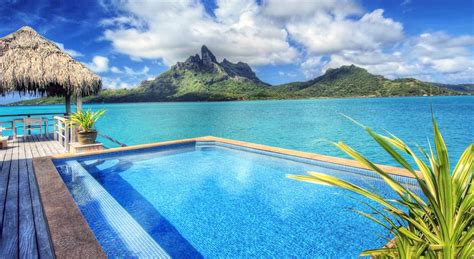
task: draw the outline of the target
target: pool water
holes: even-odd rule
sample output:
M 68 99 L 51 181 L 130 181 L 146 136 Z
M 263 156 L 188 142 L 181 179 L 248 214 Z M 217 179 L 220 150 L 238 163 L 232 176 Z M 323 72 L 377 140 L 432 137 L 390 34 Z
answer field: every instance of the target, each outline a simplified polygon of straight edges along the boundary
M 367 211 L 360 198 L 355 199 L 347 192 L 333 187 L 302 182 L 286 178 L 287 174 L 305 174 L 308 170 L 335 175 L 368 188 L 374 188 L 385 197 L 394 197 L 394 193 L 378 178 L 364 170 L 249 149 L 221 143 L 194 142 L 139 151 L 84 157 L 79 160 L 56 160 L 55 164 L 89 224 L 108 256 L 119 257 L 157 255 L 179 257 L 354 257 L 364 250 L 383 246 L 390 237 L 384 229 L 352 211 L 356 209 Z M 143 246 L 150 250 L 143 253 Z M 405 178 L 405 182 L 410 183 L 411 179 Z

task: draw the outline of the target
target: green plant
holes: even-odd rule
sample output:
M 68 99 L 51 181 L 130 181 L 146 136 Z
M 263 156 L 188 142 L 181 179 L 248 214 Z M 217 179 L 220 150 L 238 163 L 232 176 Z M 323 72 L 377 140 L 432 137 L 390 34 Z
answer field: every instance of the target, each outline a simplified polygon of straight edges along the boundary
M 289 175 L 290 178 L 314 183 L 325 184 L 342 188 L 363 196 L 381 206 L 381 209 L 366 203 L 373 212 L 369 213 L 357 211 L 361 215 L 381 225 L 394 236 L 394 246 L 365 251 L 360 255 L 389 258 L 416 258 L 420 257 L 461 258 L 472 258 L 474 251 L 473 237 L 474 231 L 473 225 L 474 213 L 473 205 L 474 201 L 473 172 L 474 147 L 471 143 L 462 154 L 453 170 L 451 171 L 446 146 L 435 120 L 433 120 L 435 150 L 430 149 L 429 154 L 419 147 L 420 152 L 429 162 L 419 158 L 408 145 L 394 135 L 385 136 L 376 133 L 369 128 L 363 126 L 370 135 L 381 147 L 416 179 L 423 196 L 418 195 L 407 188 L 362 155 L 342 142 L 334 143 L 340 149 L 381 177 L 398 195 L 398 199 L 392 200 L 386 199 L 371 191 L 336 177 L 310 171 L 307 175 Z M 416 171 L 402 155 L 407 154 L 416 164 Z
M 71 115 L 70 122 L 81 131 L 85 132 L 89 132 L 94 131 L 93 126 L 94 128 L 94 125 L 101 116 L 103 116 L 106 111 L 105 110 L 101 110 L 94 112 L 90 111 L 92 110 L 88 110 L 86 111 L 79 111 Z

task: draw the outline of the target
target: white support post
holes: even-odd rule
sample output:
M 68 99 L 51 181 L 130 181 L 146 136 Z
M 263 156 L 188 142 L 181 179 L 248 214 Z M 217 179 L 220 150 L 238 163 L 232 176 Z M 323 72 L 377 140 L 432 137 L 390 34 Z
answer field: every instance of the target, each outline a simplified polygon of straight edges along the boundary
M 70 131 L 69 127 L 66 122 L 64 125 L 65 125 L 65 135 L 64 139 L 65 143 L 64 144 L 66 145 L 64 145 L 66 149 L 66 151 L 69 151 L 70 135 Z
M 57 119 L 55 118 L 53 118 L 53 138 L 54 140 L 58 140 L 57 135 Z

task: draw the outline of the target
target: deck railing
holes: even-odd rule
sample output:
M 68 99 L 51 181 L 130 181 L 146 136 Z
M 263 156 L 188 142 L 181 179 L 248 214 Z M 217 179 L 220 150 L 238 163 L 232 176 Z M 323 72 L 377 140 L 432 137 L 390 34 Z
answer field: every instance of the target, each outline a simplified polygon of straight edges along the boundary
M 68 120 L 68 114 L 62 113 L 36 113 L 28 114 L 12 114 L 0 115 L 0 134 L 1 132 L 2 124 L 10 123 L 12 127 L 5 127 L 4 126 L 5 130 L 10 130 L 16 133 L 16 129 L 13 129 L 13 125 L 12 121 L 16 119 L 38 117 L 44 117 L 48 118 L 48 122 L 46 126 L 51 130 L 51 126 L 53 130 L 53 136 L 54 140 L 58 141 L 60 145 L 64 148 L 66 152 L 70 151 L 69 143 L 78 141 L 77 140 L 76 132 Z M 123 147 L 127 146 L 127 145 L 111 137 L 106 135 L 99 132 L 98 135 L 104 139 L 116 145 Z M 28 125 L 28 134 L 31 134 L 31 129 Z M 7 120 L 3 120 L 2 118 L 7 118 Z
M 67 151 L 71 150 L 70 149 L 69 144 L 76 141 L 76 138 L 75 131 L 71 124 L 68 120 L 66 116 L 64 117 L 58 116 L 54 116 L 53 119 L 53 138 L 57 141 L 58 141 L 61 146 Z
M 0 114 L 0 128 L 4 128 L 5 130 L 9 130 L 14 131 L 17 129 L 13 129 L 13 125 L 12 121 L 16 119 L 29 118 L 41 117 L 45 117 L 48 118 L 48 122 L 47 127 L 51 127 L 54 125 L 52 124 L 51 124 L 49 119 L 51 119 L 55 116 L 58 115 L 62 115 L 63 116 L 67 114 L 63 113 L 30 113 L 32 114 L 26 113 L 22 113 L 24 114 Z M 29 126 L 27 128 L 28 130 L 28 134 L 31 134 L 31 127 Z M 9 124 L 12 126 L 8 127 L 3 127 L 4 124 Z M 2 119 L 2 118 L 6 118 L 7 119 Z

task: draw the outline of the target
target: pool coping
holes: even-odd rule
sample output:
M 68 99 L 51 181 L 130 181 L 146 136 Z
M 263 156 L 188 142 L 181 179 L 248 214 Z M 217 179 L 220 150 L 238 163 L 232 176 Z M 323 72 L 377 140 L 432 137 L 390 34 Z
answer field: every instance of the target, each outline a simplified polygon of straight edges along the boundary
M 51 238 L 55 255 L 59 258 L 70 257 L 107 258 L 95 236 L 84 218 L 72 196 L 53 163 L 53 160 L 58 159 L 78 158 L 88 156 L 126 151 L 145 149 L 176 144 L 180 144 L 200 142 L 217 142 L 239 146 L 274 153 L 325 162 L 367 170 L 368 168 L 354 160 L 324 155 L 281 148 L 241 141 L 210 136 L 201 137 L 137 145 L 125 147 L 113 148 L 80 154 L 71 154 L 69 153 L 38 158 L 33 158 L 33 165 L 40 194 L 40 198 Z M 408 170 L 396 167 L 376 164 L 379 168 L 390 174 L 411 178 L 415 178 Z
M 81 154 L 68 154 L 70 153 L 56 155 L 51 158 L 56 159 L 63 159 L 111 153 L 125 151 L 130 151 L 156 147 L 177 144 L 189 143 L 202 141 L 203 142 L 218 142 L 269 152 L 313 160 L 330 163 L 362 169 L 370 170 L 370 169 L 357 161 L 349 159 L 325 155 L 276 147 L 248 142 L 212 136 L 206 136 L 202 137 L 190 138 L 185 139 L 152 143 L 146 144 L 142 144 L 124 147 L 112 148 L 103 150 L 93 151 Z M 411 178 L 415 178 L 411 172 L 403 168 L 378 164 L 374 164 L 378 167 L 389 174 Z M 422 176 L 418 173 L 418 177 L 422 178 Z
M 53 251 L 56 258 L 107 258 L 101 247 L 79 209 L 53 163 L 51 157 L 33 158 L 33 166 L 40 195 L 40 201 L 42 205 L 46 223 L 48 227 L 50 236 L 53 246 Z

